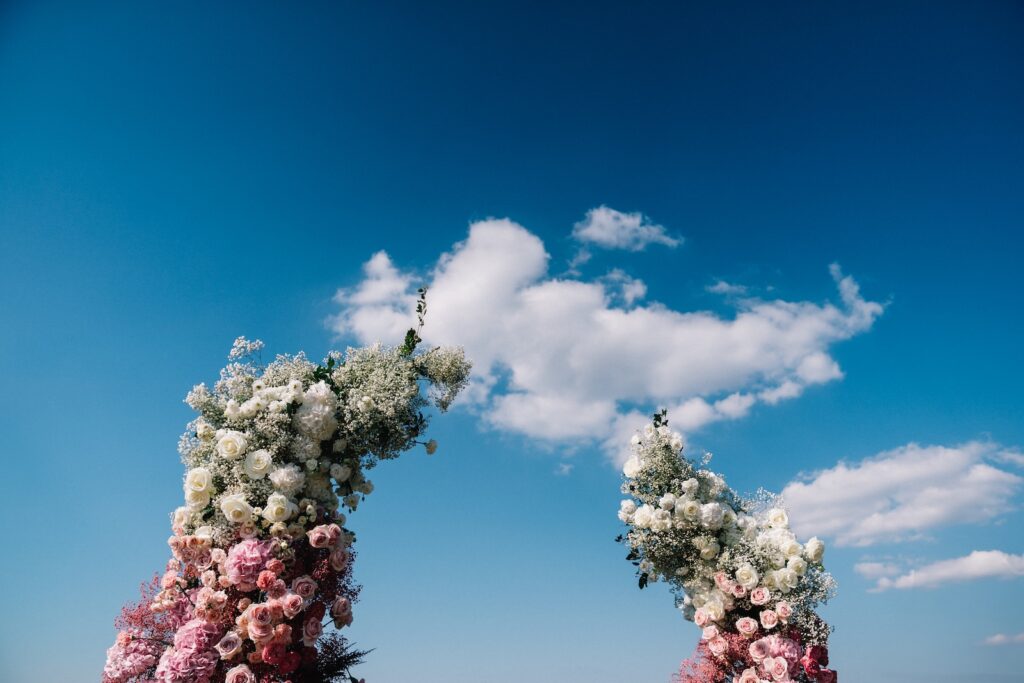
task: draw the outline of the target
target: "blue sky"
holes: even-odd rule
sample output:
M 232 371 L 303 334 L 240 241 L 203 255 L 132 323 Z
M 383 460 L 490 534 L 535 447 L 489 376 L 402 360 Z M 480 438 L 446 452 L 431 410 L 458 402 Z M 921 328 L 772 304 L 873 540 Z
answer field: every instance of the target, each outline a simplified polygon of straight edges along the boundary
M 828 563 L 842 586 L 825 616 L 837 626 L 832 651 L 845 681 L 1019 681 L 1024 644 L 986 645 L 986 637 L 1020 634 L 1022 529 L 1021 314 L 1024 196 L 1024 13 L 1018 3 L 692 3 L 684 7 L 614 3 L 247 3 L 244 9 L 209 4 L 6 2 L 0 10 L 0 401 L 7 436 L 2 495 L 8 618 L 0 621 L 0 674 L 17 683 L 97 680 L 118 607 L 166 560 L 167 515 L 179 502 L 181 468 L 174 445 L 190 413 L 181 401 L 191 384 L 212 378 L 237 334 L 263 338 L 274 353 L 303 349 L 316 356 L 388 326 L 352 322 L 353 311 L 400 315 L 403 286 L 438 281 L 430 332 L 479 349 L 494 385 L 433 424 L 439 454 L 413 453 L 376 471 L 376 492 L 351 520 L 360 537 L 357 575 L 365 588 L 350 635 L 375 651 L 360 673 L 372 681 L 470 682 L 666 680 L 697 639 L 661 586 L 640 592 L 615 538 L 619 478 L 610 441 L 632 412 L 699 399 L 720 419 L 689 403 L 689 449 L 714 451 L 716 467 L 741 491 L 810 481 L 801 499 L 808 530 L 827 517 Z M 746 312 L 807 302 L 795 319 L 814 328 L 793 360 L 779 360 L 780 333 L 746 334 L 733 325 Z M 869 480 L 856 504 L 880 510 L 891 531 L 865 529 L 831 508 L 825 472 L 849 486 L 851 470 Z M 743 372 L 718 358 L 693 366 L 707 339 L 679 322 L 699 311 L 756 363 Z M 853 331 L 828 267 L 834 262 L 885 310 Z M 642 324 L 588 337 L 607 310 L 616 321 L 648 314 L 676 335 L 650 352 Z M 682 242 L 616 249 L 580 235 L 621 235 L 630 222 Z M 939 562 L 1000 550 L 999 571 L 981 557 L 973 580 L 951 581 Z M 520 278 L 486 306 L 458 308 L 459 294 L 495 285 L 501 272 Z M 916 570 L 934 586 L 870 590 Z M 757 397 L 790 379 L 802 395 L 771 404 Z M 509 248 L 471 258 L 481 236 L 504 234 Z M 442 254 L 466 264 L 465 277 L 443 279 Z M 715 403 L 735 394 L 752 402 L 723 416 Z M 948 514 L 928 512 L 922 490 L 949 501 Z M 623 284 L 643 281 L 646 295 L 626 303 Z M 572 293 L 607 295 L 608 301 L 581 305 Z M 720 281 L 747 289 L 725 295 L 707 290 Z M 367 280 L 392 287 L 386 297 L 368 295 Z M 910 478 L 893 488 L 883 484 L 894 468 Z M 796 365 L 810 356 L 821 372 L 801 372 Z M 567 349 L 566 362 L 547 350 L 555 340 Z

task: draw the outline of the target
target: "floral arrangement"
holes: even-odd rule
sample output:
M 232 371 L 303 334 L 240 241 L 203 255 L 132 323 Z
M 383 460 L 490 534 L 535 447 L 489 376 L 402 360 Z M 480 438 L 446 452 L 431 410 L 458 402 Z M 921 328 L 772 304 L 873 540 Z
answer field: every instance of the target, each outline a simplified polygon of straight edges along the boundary
M 212 389 L 200 383 L 185 400 L 200 416 L 188 425 L 178 447 L 186 468 L 183 506 L 174 511 L 169 542 L 172 556 L 163 574 L 143 589 L 143 601 L 125 608 L 116 623 L 119 630 L 104 667 L 102 683 L 254 683 L 356 681 L 348 671 L 367 653 L 354 650 L 339 633 L 324 633 L 325 620 L 338 630 L 352 623 L 352 604 L 359 592 L 351 580 L 354 534 L 346 528 L 345 511 L 353 511 L 374 488 L 365 473 L 381 460 L 392 459 L 419 442 L 432 454 L 437 443 L 418 441 L 428 422 L 423 410 L 430 403 L 420 388 L 425 383 L 435 406 L 444 411 L 468 381 L 469 365 L 460 349 L 438 348 L 415 354 L 419 335 L 412 329 L 401 348 L 368 347 L 330 354 L 321 365 L 310 362 L 304 355 L 281 356 L 264 367 L 254 360 L 263 344 L 237 339 L 221 376 Z
M 637 567 L 640 589 L 660 579 L 671 585 L 684 616 L 703 629 L 695 655 L 682 664 L 678 679 L 684 683 L 761 683 L 779 681 L 835 683 L 838 674 L 829 667 L 827 643 L 831 628 L 813 611 L 834 593 L 835 582 L 822 565 L 824 544 L 814 537 L 802 545 L 788 528 L 788 516 L 775 497 L 762 492 L 757 500 L 742 499 L 717 473 L 682 456 L 683 438 L 669 429 L 663 410 L 632 441 L 632 452 L 624 467 L 623 492 L 631 497 L 622 501 L 618 517 L 631 529 L 618 539 L 630 547 L 627 558 Z

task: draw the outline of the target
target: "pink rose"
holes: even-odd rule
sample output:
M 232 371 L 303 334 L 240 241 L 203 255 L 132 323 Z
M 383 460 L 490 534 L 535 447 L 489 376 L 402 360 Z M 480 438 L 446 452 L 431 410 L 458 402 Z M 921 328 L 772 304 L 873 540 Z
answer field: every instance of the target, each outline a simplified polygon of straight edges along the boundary
M 290 619 L 295 617 L 302 611 L 304 603 L 302 597 L 294 593 L 290 593 L 281 598 L 280 600 L 285 617 Z
M 352 621 L 352 610 L 351 603 L 346 597 L 337 597 L 331 605 L 330 613 L 336 628 L 340 628 L 351 625 Z
M 231 659 L 241 650 L 242 644 L 242 640 L 237 631 L 232 630 L 227 632 L 219 642 L 214 646 L 223 660 Z
M 728 592 L 731 582 L 730 578 L 723 572 L 717 572 L 714 576 L 714 580 L 717 587 L 724 592 Z
M 709 641 L 708 642 L 708 647 L 712 654 L 718 657 L 724 656 L 728 649 L 728 641 L 723 637 L 719 635 Z
M 758 606 L 766 604 L 770 599 L 771 595 L 769 590 L 764 587 L 757 587 L 751 591 L 750 598 L 752 604 Z
M 743 671 L 736 683 L 760 683 L 761 679 L 754 668 L 748 668 Z
M 225 677 L 225 683 L 258 683 L 254 674 L 248 666 L 244 664 L 240 664 L 227 671 Z
M 751 636 L 758 631 L 758 623 L 753 619 L 749 617 L 742 617 L 736 621 L 736 628 L 739 633 L 745 636 Z
M 766 629 L 774 628 L 778 622 L 778 614 L 773 610 L 763 610 L 760 614 L 760 619 L 762 626 Z
M 780 619 L 784 621 L 788 619 L 792 614 L 792 609 L 788 602 L 784 601 L 779 601 L 776 605 L 775 610 Z
M 318 619 L 310 618 L 305 621 L 302 628 L 302 642 L 308 646 L 314 646 L 322 631 L 322 625 Z
M 707 612 L 702 608 L 696 610 L 694 617 L 694 620 L 697 626 L 702 627 L 708 624 L 710 620 Z
M 346 549 L 340 546 L 336 546 L 330 554 L 330 563 L 333 570 L 337 572 L 343 571 L 349 565 L 349 554 Z
M 702 640 L 711 640 L 719 635 L 719 630 L 717 626 L 713 625 L 709 625 L 704 627 L 702 633 Z
M 328 525 L 327 526 L 327 531 L 330 537 L 330 545 L 332 546 L 336 544 L 340 539 L 342 531 L 341 527 L 337 524 L 333 523 Z
M 252 623 L 263 625 L 268 625 L 272 623 L 273 617 L 270 606 L 265 603 L 258 603 L 252 605 L 249 610 L 249 618 Z
M 789 664 L 784 658 L 780 657 L 769 658 L 764 661 L 763 665 L 771 677 L 776 681 L 788 680 L 789 676 Z
M 263 643 L 271 639 L 274 633 L 272 624 L 261 624 L 253 622 L 250 622 L 248 626 L 249 637 L 257 644 Z
M 760 662 L 766 659 L 770 653 L 770 648 L 767 639 L 762 638 L 750 644 L 749 649 L 748 649 L 752 659 L 756 662 Z
M 326 525 L 321 525 L 315 527 L 307 532 L 309 543 L 312 547 L 318 549 L 327 548 L 331 542 L 331 537 Z
M 293 580 L 291 587 L 292 591 L 300 596 L 304 600 L 310 600 L 315 594 L 318 586 L 317 582 L 308 575 L 303 575 Z
M 284 644 L 271 641 L 273 642 L 263 646 L 261 653 L 261 659 L 265 662 L 272 665 L 278 665 L 283 661 L 287 653 L 286 648 Z

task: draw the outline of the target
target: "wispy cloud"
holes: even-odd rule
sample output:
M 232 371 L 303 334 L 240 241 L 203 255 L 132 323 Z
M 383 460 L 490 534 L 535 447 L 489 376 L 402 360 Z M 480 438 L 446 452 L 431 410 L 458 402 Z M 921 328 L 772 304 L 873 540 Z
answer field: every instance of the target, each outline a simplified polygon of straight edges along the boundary
M 707 292 L 718 294 L 735 296 L 746 295 L 748 291 L 747 286 L 730 283 L 720 279 L 705 288 Z
M 898 575 L 901 569 L 899 564 L 892 562 L 865 561 L 854 565 L 855 572 L 865 578 L 873 580 L 885 577 L 890 577 Z
M 910 571 L 894 578 L 881 577 L 873 590 L 877 592 L 892 589 L 936 588 L 945 584 L 991 578 L 1008 579 L 1024 576 L 1024 555 L 1015 555 L 996 550 L 984 551 L 975 550 L 966 556 L 932 563 Z
M 427 276 L 417 280 L 429 286 L 429 311 L 423 334 L 428 343 L 462 344 L 474 362 L 475 381 L 466 399 L 495 428 L 542 439 L 606 442 L 614 454 L 655 405 L 666 405 L 676 426 L 691 431 L 715 421 L 745 417 L 757 404 L 772 404 L 799 396 L 807 387 L 839 379 L 843 374 L 829 351 L 834 344 L 870 329 L 883 307 L 862 297 L 854 280 L 831 266 L 842 304 L 745 298 L 735 303 L 735 314 L 729 318 L 704 311 L 674 310 L 656 302 L 640 303 L 647 291 L 643 283 L 618 271 L 591 280 L 554 278 L 548 275 L 548 255 L 540 238 L 508 219 L 491 219 L 471 224 L 468 237 L 439 258 Z M 397 344 L 413 320 L 413 275 L 398 269 L 384 252 L 378 252 L 364 267 L 364 279 L 355 286 L 338 292 L 339 314 L 331 320 L 336 331 L 364 342 L 379 340 Z
M 840 545 L 864 546 L 920 536 L 936 528 L 954 524 L 985 522 L 1011 510 L 1011 501 L 1024 480 L 1020 476 L 995 465 L 1006 461 L 1006 455 L 1016 453 L 991 442 L 972 441 L 958 446 L 922 446 L 912 443 L 854 463 L 841 462 L 832 468 L 817 472 L 809 478 L 792 482 L 781 492 L 791 512 L 794 527 L 799 534 L 831 537 Z
M 998 645 L 1019 644 L 1024 644 L 1024 632 L 1010 635 L 1000 633 L 990 636 L 984 640 L 984 644 L 994 646 Z
M 584 219 L 576 224 L 572 232 L 573 238 L 582 243 L 589 244 L 606 249 L 619 249 L 631 251 L 640 251 L 652 244 L 660 244 L 674 249 L 684 241 L 681 237 L 670 235 L 664 226 L 654 223 L 640 212 L 624 213 L 606 206 L 601 206 L 588 211 Z

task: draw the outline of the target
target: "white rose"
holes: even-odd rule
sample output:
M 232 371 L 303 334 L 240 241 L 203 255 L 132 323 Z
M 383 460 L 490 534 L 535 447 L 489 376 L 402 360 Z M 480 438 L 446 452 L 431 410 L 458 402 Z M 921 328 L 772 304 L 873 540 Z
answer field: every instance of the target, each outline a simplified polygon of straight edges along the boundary
M 638 475 L 641 469 L 641 463 L 637 457 L 633 456 L 626 461 L 623 466 L 623 474 L 628 478 L 633 479 Z
M 185 480 L 185 492 L 193 491 L 197 493 L 205 493 L 209 494 L 212 488 L 212 475 L 208 469 L 202 467 L 198 467 L 188 471 Z
M 269 496 L 263 510 L 262 514 L 264 518 L 272 523 L 285 522 L 298 511 L 298 506 L 283 495 L 279 493 L 274 493 Z
M 659 532 L 666 531 L 671 528 L 671 519 L 669 511 L 662 509 L 657 509 L 654 513 L 651 525 L 652 529 Z
M 637 509 L 636 503 L 632 500 L 621 500 L 620 507 L 618 514 L 619 519 L 623 522 L 627 524 L 631 522 L 633 515 Z
M 805 556 L 807 560 L 815 564 L 820 563 L 823 557 L 825 546 L 823 542 L 816 537 L 812 537 L 805 545 L 804 550 Z
M 707 560 L 714 559 L 718 554 L 720 550 L 720 547 L 717 541 L 713 540 L 702 545 L 704 546 L 700 548 L 700 555 L 702 559 Z
M 671 493 L 667 493 L 661 497 L 659 501 L 659 507 L 665 510 L 671 510 L 674 508 L 676 500 L 675 496 Z
M 784 528 L 788 527 L 789 521 L 787 512 L 779 507 L 768 510 L 767 517 L 768 524 L 773 527 L 780 528 Z
M 807 563 L 802 557 L 792 557 L 788 560 L 787 567 L 788 568 L 799 576 L 805 575 L 807 568 Z
M 710 529 L 717 529 L 721 527 L 724 519 L 724 513 L 721 505 L 716 502 L 712 502 L 702 505 L 700 511 L 700 515 L 701 523 Z
M 681 483 L 681 488 L 685 496 L 694 496 L 697 492 L 699 488 L 699 481 L 695 478 L 690 478 Z
M 219 430 L 218 434 L 217 451 L 220 456 L 229 460 L 235 460 L 242 456 L 245 452 L 247 441 L 245 434 L 241 432 L 233 430 Z
M 638 508 L 634 514 L 633 521 L 634 526 L 641 529 L 649 528 L 653 520 L 654 510 L 650 505 L 644 504 Z
M 205 525 L 198 528 L 193 532 L 193 536 L 194 536 L 205 541 L 212 541 L 213 537 L 213 526 Z
M 187 507 L 182 506 L 175 509 L 173 514 L 172 525 L 174 527 L 184 527 L 184 526 L 190 518 L 190 513 Z
M 244 464 L 244 470 L 247 476 L 251 479 L 261 479 L 267 475 L 273 462 L 271 453 L 264 449 L 260 449 L 246 453 Z
M 749 564 L 743 564 L 736 570 L 735 574 L 737 582 L 749 591 L 756 587 L 760 578 L 757 571 Z
M 232 523 L 241 523 L 252 520 L 253 510 L 246 500 L 244 494 L 240 493 L 223 496 L 220 503 L 220 508 L 225 518 Z
M 683 439 L 678 433 L 674 433 L 670 441 L 670 445 L 674 452 L 678 452 L 682 450 L 684 445 Z
M 803 549 L 799 543 L 794 539 L 784 541 L 780 549 L 786 559 L 796 557 L 801 555 Z
M 677 504 L 676 509 L 677 517 L 680 513 L 686 520 L 694 521 L 699 517 L 701 510 L 700 504 L 696 500 L 688 499 L 680 504 Z
M 209 504 L 210 498 L 210 494 L 205 491 L 186 490 L 185 496 L 185 500 L 187 508 L 192 511 L 197 511 L 203 509 Z

